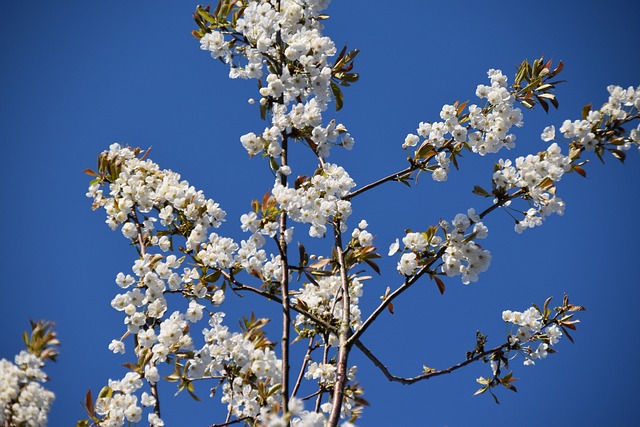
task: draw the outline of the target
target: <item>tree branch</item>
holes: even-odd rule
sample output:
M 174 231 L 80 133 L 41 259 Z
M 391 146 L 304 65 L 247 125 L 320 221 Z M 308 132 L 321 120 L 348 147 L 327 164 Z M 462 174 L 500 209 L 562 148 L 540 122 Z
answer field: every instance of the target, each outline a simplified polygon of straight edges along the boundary
M 310 355 L 313 350 L 313 343 L 314 339 L 313 337 L 309 339 L 309 342 L 305 356 L 304 356 L 300 371 L 292 392 L 291 397 L 295 397 L 300 386 L 309 360 L 310 360 Z
M 343 197 L 344 200 L 349 200 L 356 196 L 360 194 L 376 187 L 389 181 L 397 180 L 402 177 L 408 176 L 416 170 L 420 168 L 415 162 L 409 167 L 405 169 L 394 173 L 362 187 L 350 193 Z
M 484 358 L 485 357 L 507 348 L 510 346 L 509 342 L 503 344 L 499 346 L 476 355 L 464 361 L 445 369 L 433 371 L 409 378 L 401 377 L 391 374 L 387 367 L 360 341 L 355 342 L 356 347 L 361 350 L 364 355 L 372 361 L 374 365 L 378 367 L 389 381 L 399 382 L 406 385 L 415 383 L 422 380 L 427 380 L 433 377 L 449 374 L 461 368 Z
M 337 426 L 340 418 L 344 389 L 347 382 L 348 360 L 348 356 L 352 345 L 349 342 L 349 337 L 351 333 L 351 329 L 350 325 L 351 321 L 350 305 L 349 284 L 343 251 L 340 227 L 340 220 L 338 219 L 334 225 L 334 229 L 335 245 L 340 272 L 342 300 L 342 317 L 339 330 L 339 345 L 337 361 L 336 378 L 333 395 L 332 407 L 327 426 L 332 427 Z

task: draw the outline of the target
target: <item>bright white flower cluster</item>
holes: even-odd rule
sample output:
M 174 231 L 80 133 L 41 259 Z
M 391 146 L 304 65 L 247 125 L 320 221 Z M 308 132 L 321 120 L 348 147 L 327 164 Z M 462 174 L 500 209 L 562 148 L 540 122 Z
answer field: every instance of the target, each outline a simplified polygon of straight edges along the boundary
M 351 202 L 340 199 L 348 194 L 349 190 L 355 187 L 355 183 L 343 167 L 333 164 L 325 163 L 320 171 L 297 189 L 286 187 L 276 182 L 272 192 L 276 200 L 293 221 L 310 224 L 309 235 L 313 237 L 322 237 L 326 232 L 326 224 L 339 216 L 343 224 L 352 213 Z
M 420 259 L 426 255 L 432 256 L 438 248 L 445 247 L 442 257 L 443 263 L 441 269 L 443 273 L 450 277 L 461 275 L 463 285 L 478 281 L 478 275 L 488 269 L 491 259 L 491 254 L 472 239 L 485 239 L 488 235 L 488 228 L 483 224 L 473 208 L 470 208 L 466 214 L 460 213 L 450 223 L 444 220 L 440 221 L 440 228 L 445 232 L 446 242 L 439 235 L 433 235 L 427 241 L 427 233 L 408 232 L 402 240 L 404 247 L 404 252 L 397 265 L 397 269 L 402 275 L 411 276 L 420 265 Z M 389 247 L 389 257 L 400 250 L 400 243 L 398 239 Z M 466 234 L 468 228 L 472 228 L 470 233 Z
M 41 370 L 45 363 L 35 355 L 24 350 L 15 356 L 14 363 L 5 359 L 0 359 L 0 424 L 5 425 L 5 422 L 11 421 L 10 425 L 34 427 L 42 427 L 47 425 L 48 412 L 54 399 L 54 393 L 42 387 L 40 383 L 47 380 L 47 375 Z
M 518 221 L 515 226 L 515 230 L 519 233 L 528 228 L 532 228 L 542 224 L 542 220 L 553 213 L 563 214 L 565 205 L 561 198 L 557 197 L 553 191 L 549 191 L 553 184 L 559 181 L 565 173 L 571 170 L 571 161 L 569 157 L 562 154 L 559 145 L 553 142 L 547 150 L 536 155 L 516 158 L 515 167 L 510 160 L 499 160 L 498 168 L 493 175 L 493 182 L 495 187 L 506 192 L 511 189 L 518 188 L 526 190 L 527 196 L 533 206 L 525 214 L 524 219 Z
M 204 35 L 200 41 L 202 50 L 210 51 L 213 58 L 219 58 L 230 65 L 230 78 L 262 79 L 266 63 L 268 72 L 260 90 L 262 107 L 270 106 L 272 114 L 272 124 L 259 136 L 254 133 L 249 133 L 241 137 L 241 142 L 251 156 L 264 152 L 273 157 L 281 153 L 280 141 L 284 133 L 291 133 L 292 129 L 310 129 L 309 137 L 317 154 L 322 157 L 328 157 L 330 146 L 341 134 L 344 138 L 338 144 L 350 149 L 354 142 L 344 127 L 332 121 L 328 126 L 322 126 L 322 114 L 331 98 L 330 84 L 332 75 L 332 65 L 327 61 L 337 53 L 333 40 L 322 35 L 319 13 L 329 5 L 327 0 L 250 1 L 235 25 L 233 34 L 216 31 Z M 283 67 L 276 70 L 273 66 L 274 58 L 283 59 Z M 279 43 L 283 43 L 284 57 L 280 56 Z M 248 44 L 238 43 L 239 39 L 248 40 Z
M 509 310 L 503 311 L 502 318 L 505 322 L 512 323 L 518 327 L 516 334 L 510 336 L 510 341 L 511 345 L 519 345 L 521 350 L 525 352 L 525 358 L 524 365 L 528 366 L 535 364 L 534 360 L 539 359 L 546 358 L 549 351 L 550 346 L 556 345 L 562 335 L 562 331 L 558 326 L 554 324 L 544 327 L 541 314 L 535 307 L 531 307 L 523 312 L 514 312 Z M 530 346 L 525 346 L 525 344 L 535 341 L 541 341 L 535 350 Z
M 451 224 L 445 221 L 441 221 L 441 227 L 448 232 L 445 252 L 442 257 L 443 263 L 441 270 L 450 277 L 461 275 L 462 284 L 467 284 L 478 281 L 479 274 L 487 270 L 491 261 L 491 253 L 476 243 L 473 239 L 485 239 L 488 235 L 488 228 L 481 222 L 474 209 L 470 208 L 466 214 L 460 213 L 456 215 Z M 470 227 L 473 227 L 470 234 L 465 234 Z
M 513 126 L 521 127 L 523 123 L 523 118 L 521 110 L 514 106 L 515 98 L 507 89 L 507 77 L 499 70 L 489 69 L 488 74 L 491 82 L 491 86 L 478 85 L 476 95 L 482 99 L 487 99 L 488 108 L 482 109 L 474 105 L 469 106 L 469 116 L 470 126 L 479 129 L 468 134 L 468 141 L 472 151 L 482 155 L 489 153 L 495 153 L 505 147 L 511 150 L 515 145 L 515 135 L 508 133 Z
M 191 363 L 188 372 L 190 378 L 199 379 L 207 376 L 214 377 L 225 377 L 233 380 L 222 385 L 223 394 L 221 401 L 228 404 L 229 412 L 238 417 L 257 417 L 260 413 L 261 407 L 270 406 L 280 401 L 280 394 L 274 394 L 263 400 L 259 394 L 259 388 L 263 387 L 267 390 L 280 383 L 282 374 L 281 360 L 277 358 L 270 346 L 256 345 L 256 341 L 250 339 L 242 334 L 229 332 L 228 327 L 221 325 L 225 313 L 215 313 L 209 319 L 210 328 L 203 330 L 205 345 L 196 352 L 196 356 Z
M 636 112 L 640 111 L 640 87 L 634 88 L 631 86 L 626 89 L 616 85 L 611 85 L 607 87 L 607 89 L 610 95 L 608 100 L 601 109 L 602 113 L 607 115 L 616 120 L 624 120 L 628 118 L 631 113 L 629 107 L 634 107 Z
M 129 372 L 120 380 L 109 380 L 109 386 L 113 393 L 109 396 L 105 396 L 97 399 L 95 407 L 95 412 L 105 418 L 101 425 L 108 427 L 122 426 L 127 422 L 140 422 L 142 419 L 142 409 L 139 405 L 138 398 L 134 393 L 142 387 L 143 383 L 140 374 L 133 372 Z M 156 399 L 144 392 L 141 404 L 148 407 Z
M 304 410 L 304 404 L 302 400 L 295 398 L 289 399 L 289 408 L 290 414 L 285 415 L 271 412 L 269 408 L 264 407 L 261 412 L 261 419 L 265 427 L 284 427 L 289 424 L 293 427 L 324 427 L 328 423 L 323 413 L 308 411 Z M 355 427 L 352 423 L 346 422 L 339 425 L 343 427 Z
M 628 119 L 633 115 L 640 111 L 640 87 L 637 88 L 629 87 L 626 90 L 619 86 L 611 85 L 607 87 L 609 94 L 608 102 L 604 103 L 600 110 L 590 110 L 584 119 L 572 121 L 566 119 L 561 126 L 560 131 L 566 139 L 577 140 L 586 150 L 592 151 L 600 141 L 595 133 L 606 119 L 622 122 Z M 616 144 L 616 149 L 621 150 L 628 150 L 635 144 L 640 150 L 640 123 L 635 129 L 631 130 L 629 137 L 620 144 Z
M 300 302 L 304 303 L 308 312 L 330 323 L 334 320 L 338 320 L 342 318 L 343 308 L 343 298 L 340 297 L 341 280 L 339 276 L 326 276 L 320 278 L 313 283 L 307 283 L 300 289 L 298 294 L 290 300 L 292 304 L 296 304 Z M 364 284 L 356 278 L 349 281 L 350 309 L 351 326 L 355 331 L 359 328 L 362 322 L 360 309 L 358 305 L 359 299 L 363 293 L 362 289 Z M 315 331 L 316 324 L 303 315 L 297 314 L 294 325 L 298 331 Z M 329 341 L 329 345 L 338 345 L 337 335 L 330 334 Z
M 150 160 L 142 160 L 137 157 L 132 149 L 112 143 L 109 150 L 104 152 L 101 157 L 119 170 L 117 176 L 113 176 L 109 186 L 110 194 L 104 195 L 99 183 L 91 185 L 87 196 L 94 199 L 93 208 L 103 207 L 107 214 L 107 224 L 113 229 L 120 227 L 124 236 L 130 239 L 137 239 L 138 231 L 135 221 L 137 211 L 145 215 L 141 230 L 144 240 L 149 244 L 159 246 L 164 252 L 171 247 L 171 239 L 165 235 L 154 235 L 155 223 L 159 221 L 161 225 L 188 231 L 186 249 L 195 249 L 206 240 L 208 231 L 212 227 L 219 227 L 225 219 L 226 214 L 213 200 L 205 198 L 202 191 L 198 191 L 186 181 L 181 179 L 180 175 L 169 170 L 162 170 Z M 159 211 L 158 218 L 149 217 L 155 207 Z
M 417 134 L 408 134 L 402 146 L 404 149 L 428 144 L 440 152 L 433 160 L 438 164 L 428 169 L 432 171 L 432 178 L 437 181 L 446 181 L 449 170 L 449 159 L 445 151 L 441 151 L 447 142 L 460 143 L 467 143 L 473 152 L 483 155 L 497 152 L 504 147 L 511 149 L 515 146 L 515 135 L 508 133 L 514 125 L 519 127 L 523 125 L 521 110 L 514 106 L 515 98 L 507 88 L 507 77 L 499 70 L 492 69 L 487 72 L 491 82 L 490 86 L 478 85 L 476 95 L 481 99 L 486 99 L 487 105 L 483 108 L 473 104 L 468 106 L 468 126 L 460 122 L 460 112 L 455 105 L 444 105 L 440 113 L 442 121 L 430 123 L 422 122 L 418 125 Z

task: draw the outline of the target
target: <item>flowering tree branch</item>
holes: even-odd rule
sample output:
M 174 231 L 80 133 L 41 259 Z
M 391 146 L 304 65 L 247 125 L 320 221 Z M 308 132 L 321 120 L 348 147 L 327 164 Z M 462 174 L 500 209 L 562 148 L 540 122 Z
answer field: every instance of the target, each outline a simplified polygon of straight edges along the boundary
M 478 215 L 473 208 L 421 231 L 408 231 L 391 245 L 388 256 L 400 255 L 396 268 L 403 280 L 393 292 L 389 287 L 376 308 L 363 320 L 359 304 L 367 271 L 383 274 L 376 261 L 380 257 L 366 221 L 349 226 L 353 197 L 392 181 L 407 183 L 415 174 L 429 174 L 434 181 L 445 182 L 452 165 L 457 169 L 463 151 L 484 156 L 515 146 L 513 128 L 523 126 L 522 108 L 559 106 L 554 92 L 563 63 L 553 68 L 550 60 L 522 61 L 511 86 L 500 70 L 488 70 L 490 84 L 477 86 L 478 105 L 467 102 L 442 106 L 439 121 L 421 122 L 415 132 L 407 135 L 403 144 L 410 166 L 359 188 L 344 167 L 325 160 L 334 147 L 352 149 L 354 141 L 343 124 L 325 118 L 330 103 L 340 110 L 345 102 L 342 89 L 360 78 L 353 70 L 358 50 L 337 50 L 332 40 L 322 35 L 325 1 L 219 0 L 215 8 L 198 6 L 194 15 L 201 49 L 229 66 L 229 77 L 257 80 L 259 116 L 268 123 L 262 132 L 248 132 L 239 138 L 249 157 L 262 158 L 275 177 L 273 184 L 239 221 L 247 237 L 239 241 L 218 233 L 227 213 L 173 171 L 163 170 L 139 150 L 114 144 L 99 156 L 97 172 L 86 170 L 93 178 L 87 195 L 93 199 L 93 209 L 104 208 L 110 228 L 120 230 L 139 252 L 129 274 L 119 273 L 115 281 L 122 290 L 110 303 L 125 316 L 126 333 L 108 347 L 115 353 L 125 354 L 125 340 L 132 336 L 134 358 L 125 377 L 110 381 L 86 409 L 89 417 L 78 426 L 139 423 L 145 410 L 150 427 L 162 426 L 157 384 L 162 379 L 159 368 L 172 371 L 163 378 L 198 400 L 194 384 L 212 381 L 228 411 L 223 426 L 242 422 L 248 425 L 347 425 L 357 419 L 367 402 L 362 399 L 363 388 L 356 380 L 356 367 L 348 365 L 352 347 L 357 347 L 391 380 L 406 384 L 449 373 L 480 360 L 491 364 L 491 377 L 478 379 L 481 394 L 499 385 L 515 391 L 513 373 L 502 373 L 509 366 L 509 352 L 517 352 L 528 366 L 554 352 L 559 338 L 575 328 L 574 312 L 583 309 L 564 300 L 561 307 L 532 307 L 523 312 L 503 311 L 503 320 L 512 325 L 506 343 L 486 351 L 486 337 L 478 333 L 475 347 L 464 361 L 441 370 L 424 367 L 424 374 L 408 378 L 396 376 L 359 340 L 385 310 L 393 311 L 393 302 L 427 274 L 444 293 L 446 277 L 459 277 L 463 284 L 475 283 L 490 264 L 491 253 L 476 242 L 489 236 L 483 217 L 502 207 L 513 217 L 517 233 L 541 224 L 548 215 L 564 212 L 564 202 L 557 195 L 557 184 L 566 173 L 585 175 L 583 155 L 592 150 L 601 159 L 608 153 L 623 162 L 629 149 L 640 145 L 640 128 L 628 129 L 640 116 L 640 90 L 609 87 L 610 98 L 599 111 L 586 106 L 580 120 L 565 121 L 560 130 L 567 141 L 556 142 L 554 126 L 543 130 L 542 139 L 552 144 L 544 151 L 513 160 L 501 159 L 493 166 L 490 189 L 475 185 L 473 192 L 494 202 Z M 221 307 L 230 290 L 237 295 L 248 291 L 281 306 L 282 318 L 279 340 L 271 341 L 263 329 L 268 321 L 251 314 L 242 318 L 240 332 L 227 327 Z M 329 255 L 309 253 L 297 233 L 298 260 L 291 249 L 295 228 L 307 231 L 310 238 L 333 238 Z M 292 382 L 292 347 L 299 341 L 308 341 L 296 380 Z M 312 151 L 312 164 L 290 163 L 289 153 L 298 148 Z M 170 310 L 176 298 L 186 299 L 187 309 Z M 304 410 L 304 402 L 314 398 L 315 406 Z M 568 143 L 569 154 L 562 154 L 562 142 Z M 201 338 L 192 334 L 201 325 Z M 301 287 L 294 290 L 296 274 Z

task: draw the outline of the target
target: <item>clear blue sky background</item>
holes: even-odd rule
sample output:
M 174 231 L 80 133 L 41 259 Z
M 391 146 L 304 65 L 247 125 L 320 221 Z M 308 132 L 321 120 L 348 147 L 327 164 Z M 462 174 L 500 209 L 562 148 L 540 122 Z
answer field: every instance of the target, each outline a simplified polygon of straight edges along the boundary
M 220 203 L 230 216 L 222 232 L 241 239 L 238 217 L 271 186 L 271 174 L 258 159 L 249 160 L 238 139 L 244 133 L 264 129 L 256 110 L 245 101 L 256 94 L 255 82 L 227 80 L 227 69 L 207 56 L 190 34 L 195 3 L 184 1 L 34 2 L 0 2 L 0 130 L 3 194 L 0 221 L 3 227 L 0 356 L 10 358 L 21 348 L 20 336 L 30 318 L 55 320 L 63 344 L 59 362 L 47 368 L 56 397 L 49 425 L 68 427 L 84 416 L 80 404 L 88 388 L 98 391 L 109 378 L 122 378 L 124 357 L 111 354 L 106 345 L 123 332 L 122 316 L 109 306 L 118 289 L 113 280 L 118 271 L 129 271 L 136 253 L 121 236 L 105 227 L 103 212 L 92 212 L 85 194 L 89 179 L 80 171 L 95 166 L 96 155 L 114 141 L 152 149 L 152 159 L 175 171 Z M 445 296 L 440 296 L 432 282 L 424 282 L 395 304 L 396 315 L 387 314 L 362 340 L 398 375 L 416 375 L 424 364 L 441 369 L 459 362 L 474 345 L 475 330 L 481 329 L 494 345 L 504 340 L 503 309 L 523 310 L 551 295 L 569 294 L 574 302 L 587 306 L 574 345 L 563 339 L 557 353 L 529 368 L 513 361 L 519 394 L 499 390 L 500 406 L 487 396 L 473 397 L 476 377 L 489 374 L 489 367 L 481 364 L 412 387 L 390 382 L 356 351 L 353 358 L 370 404 L 358 426 L 412 425 L 463 427 L 471 425 L 634 425 L 640 417 L 637 324 L 638 288 L 638 228 L 640 165 L 638 152 L 631 152 L 625 166 L 610 158 L 604 166 L 595 161 L 588 165 L 588 179 L 567 175 L 558 188 L 567 205 L 565 217 L 551 217 L 543 227 L 516 235 L 510 216 L 498 211 L 486 220 L 491 234 L 484 244 L 493 254 L 492 266 L 479 283 L 463 287 L 458 278 L 448 280 Z M 578 118 L 583 104 L 605 102 L 607 84 L 640 85 L 639 3 L 631 0 L 542 2 L 472 1 L 446 2 L 333 1 L 326 32 L 337 44 L 362 49 L 355 63 L 362 80 L 347 90 L 345 108 L 336 116 L 357 139 L 353 152 L 335 150 L 330 160 L 344 165 L 360 186 L 407 165 L 400 143 L 422 121 L 437 120 L 441 104 L 474 99 L 475 86 L 486 81 L 486 69 L 499 68 L 512 76 L 516 63 L 542 54 L 565 61 L 564 84 L 559 87 L 560 110 L 547 116 L 538 110 L 526 114 L 515 151 L 500 153 L 511 158 L 546 148 L 539 135 L 544 126 Z M 488 202 L 470 193 L 474 184 L 489 186 L 494 157 L 466 156 L 446 184 L 437 184 L 425 176 L 414 190 L 391 184 L 356 200 L 351 225 L 366 217 L 382 251 L 406 228 L 417 230 L 472 207 L 482 210 Z M 219 402 L 192 404 L 185 395 L 163 403 L 168 426 L 206 426 L 223 419 Z M 400 284 L 392 261 L 382 263 L 388 274 L 370 281 L 365 290 L 362 309 L 367 313 L 387 287 Z M 229 297 L 228 322 L 233 327 L 243 305 L 264 316 L 272 312 L 260 300 Z M 165 384 L 162 389 L 169 397 L 174 391 Z

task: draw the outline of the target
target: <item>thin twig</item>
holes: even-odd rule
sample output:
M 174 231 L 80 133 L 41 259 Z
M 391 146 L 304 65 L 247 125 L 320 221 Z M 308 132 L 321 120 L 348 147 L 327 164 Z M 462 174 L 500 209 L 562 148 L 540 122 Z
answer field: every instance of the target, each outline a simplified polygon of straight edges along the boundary
M 426 380 L 433 377 L 449 374 L 461 368 L 484 358 L 485 357 L 507 348 L 510 346 L 509 342 L 503 344 L 499 346 L 476 355 L 464 361 L 445 369 L 433 371 L 409 378 L 401 377 L 391 374 L 387 367 L 360 341 L 356 341 L 355 346 L 380 369 L 389 381 L 399 382 L 403 384 L 412 384 L 422 380 Z
M 223 427 L 242 422 L 250 418 L 251 417 L 245 417 L 230 421 L 229 421 L 219 424 L 214 424 L 211 426 L 209 427 Z
M 292 398 L 295 397 L 300 386 L 308 363 L 310 359 L 310 355 L 313 350 L 314 337 L 310 337 L 307 351 L 303 359 L 303 361 L 298 377 L 291 395 Z
M 397 179 L 407 176 L 419 168 L 415 162 L 412 165 L 405 169 L 394 173 L 387 176 L 376 181 L 366 185 L 350 193 L 343 197 L 344 200 L 349 200 L 356 196 L 360 194 L 376 187 L 389 181 L 399 180 Z

